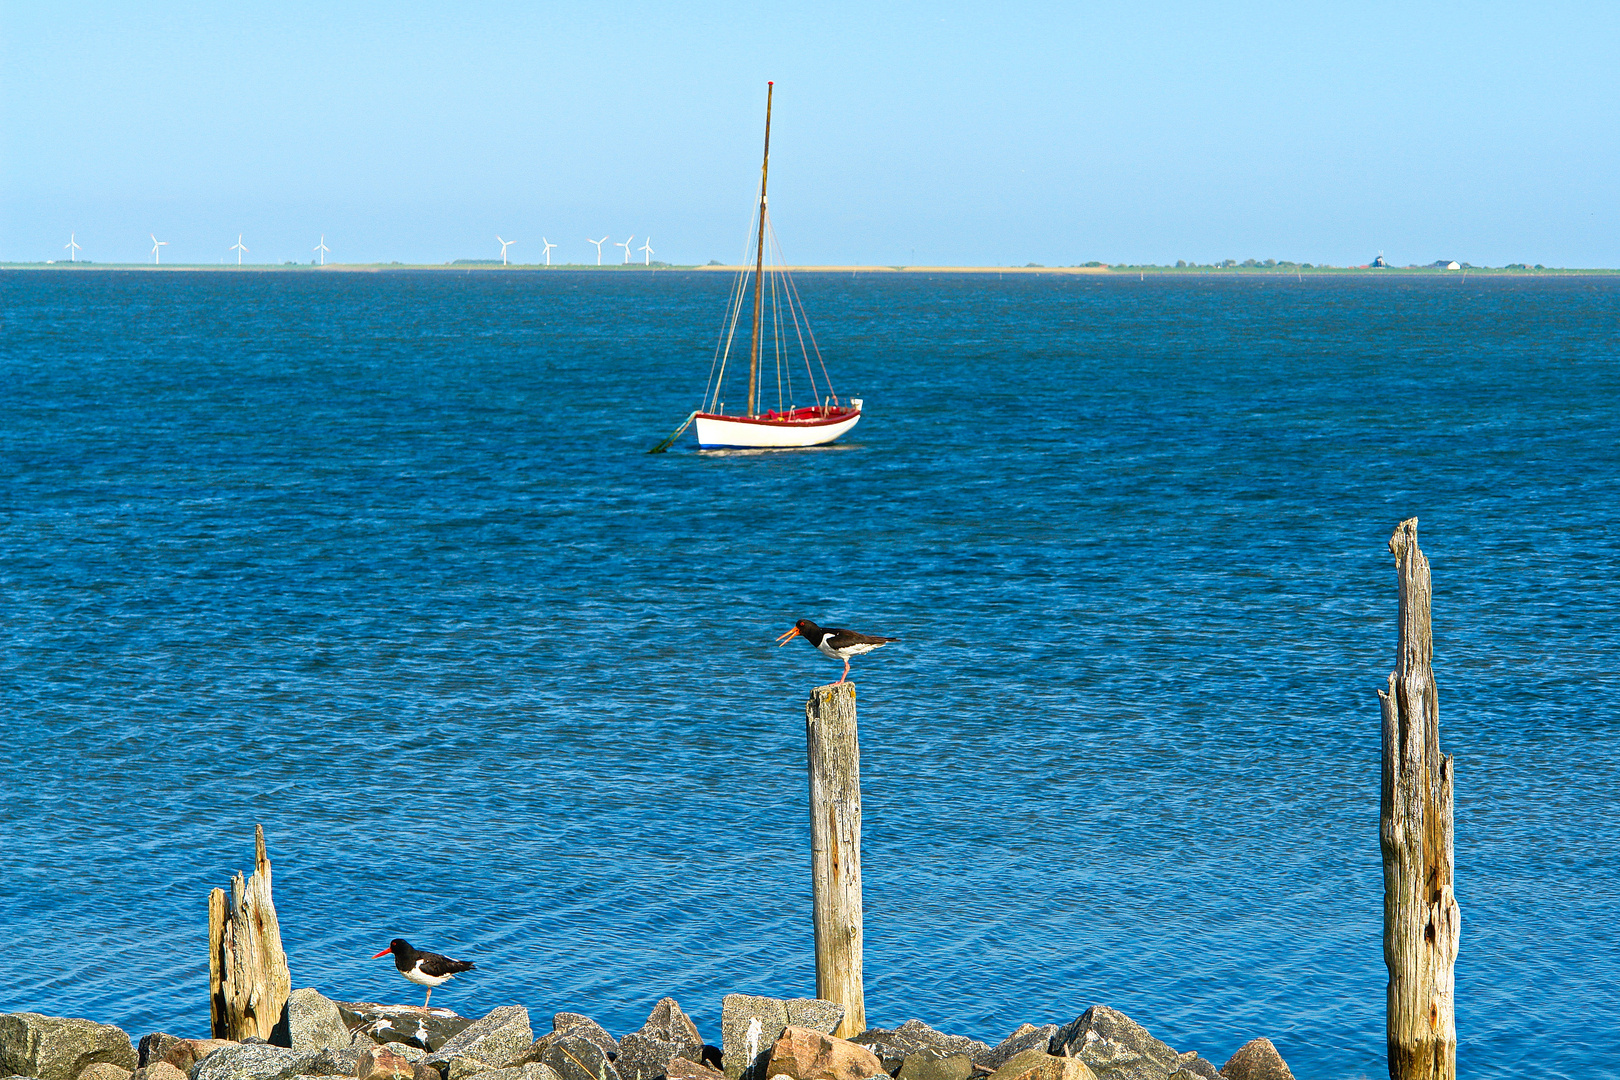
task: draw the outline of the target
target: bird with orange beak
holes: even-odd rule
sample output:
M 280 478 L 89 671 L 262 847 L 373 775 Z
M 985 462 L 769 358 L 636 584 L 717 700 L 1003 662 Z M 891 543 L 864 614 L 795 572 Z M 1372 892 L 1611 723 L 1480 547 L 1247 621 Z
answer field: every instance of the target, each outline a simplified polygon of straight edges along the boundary
M 428 1006 L 433 989 L 441 985 L 457 974 L 474 969 L 475 964 L 469 961 L 455 960 L 443 955 L 416 949 L 407 940 L 395 938 L 391 941 L 388 948 L 376 954 L 371 959 L 392 954 L 398 971 L 407 980 L 427 988 L 424 1007 Z
M 850 658 L 866 654 L 886 644 L 899 641 L 898 638 L 865 634 L 842 628 L 822 628 L 808 619 L 799 619 L 791 629 L 776 639 L 780 646 L 784 646 L 796 637 L 802 637 L 828 658 L 844 661 L 844 670 L 837 684 L 841 684 L 848 678 Z

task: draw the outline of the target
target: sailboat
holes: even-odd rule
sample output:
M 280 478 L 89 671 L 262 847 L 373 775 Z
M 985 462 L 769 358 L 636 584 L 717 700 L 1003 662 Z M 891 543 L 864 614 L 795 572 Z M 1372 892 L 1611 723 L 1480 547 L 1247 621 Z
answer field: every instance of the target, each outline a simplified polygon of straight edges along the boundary
M 694 422 L 700 449 L 745 448 L 801 448 L 831 443 L 851 430 L 861 418 L 863 402 L 860 398 L 841 399 L 835 394 L 793 280 L 787 272 L 768 216 L 767 191 L 773 82 L 768 84 L 764 151 L 755 235 L 750 237 L 756 256 L 754 267 L 740 270 L 733 282 L 725 319 L 701 405 L 655 452 L 665 450 Z M 722 389 L 746 305 L 751 306 L 746 409 L 740 413 L 726 413 Z M 795 345 L 808 379 L 808 404 L 797 404 L 794 394 Z M 767 399 L 761 371 L 762 349 L 774 368 L 774 408 Z

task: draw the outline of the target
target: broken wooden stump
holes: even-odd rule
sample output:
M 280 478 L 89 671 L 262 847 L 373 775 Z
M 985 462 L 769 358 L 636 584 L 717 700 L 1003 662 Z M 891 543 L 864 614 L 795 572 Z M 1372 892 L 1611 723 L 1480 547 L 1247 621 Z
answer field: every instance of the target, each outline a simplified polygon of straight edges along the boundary
M 239 871 L 232 879 L 228 912 L 225 891 L 216 887 L 209 896 L 210 1010 L 213 1037 L 240 1041 L 251 1036 L 268 1040 L 290 995 L 291 981 L 272 897 L 270 861 L 267 856 L 262 826 L 255 826 L 255 871 L 247 881 Z
M 1430 564 L 1417 545 L 1416 518 L 1401 522 L 1389 541 L 1399 577 L 1399 630 L 1396 668 L 1379 694 L 1382 714 L 1382 769 L 1380 834 L 1384 873 L 1384 952 L 1389 975 L 1387 994 L 1387 1049 L 1390 1080 L 1456 1080 L 1454 966 L 1458 951 L 1460 912 L 1454 893 L 1453 822 L 1453 758 L 1440 754 L 1437 695 L 1432 669 Z

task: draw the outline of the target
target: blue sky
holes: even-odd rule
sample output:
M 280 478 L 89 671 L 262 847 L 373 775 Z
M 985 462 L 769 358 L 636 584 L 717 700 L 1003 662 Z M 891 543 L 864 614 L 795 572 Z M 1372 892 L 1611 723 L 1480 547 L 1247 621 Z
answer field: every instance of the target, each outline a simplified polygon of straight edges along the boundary
M 658 259 L 686 263 L 739 257 L 756 184 L 766 79 L 777 81 L 771 185 L 773 219 L 791 262 L 1009 265 L 1271 258 L 1350 265 L 1382 251 L 1397 265 L 1449 257 L 1482 264 L 1620 265 L 1620 4 L 706 4 L 246 4 L 18 3 L 0 4 L 0 260 L 60 258 L 71 231 L 94 261 L 145 261 L 156 231 L 167 261 L 218 263 L 241 233 L 254 261 L 305 260 L 323 232 L 335 260 L 429 262 L 499 255 L 496 234 L 515 240 L 513 259 L 537 262 L 545 235 L 557 261 L 595 261 L 589 237 L 650 239 Z

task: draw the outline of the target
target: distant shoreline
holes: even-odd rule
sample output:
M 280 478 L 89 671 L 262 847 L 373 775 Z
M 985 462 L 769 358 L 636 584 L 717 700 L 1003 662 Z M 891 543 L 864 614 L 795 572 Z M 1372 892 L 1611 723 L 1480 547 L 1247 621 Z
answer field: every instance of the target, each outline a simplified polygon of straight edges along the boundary
M 1454 270 L 1432 267 L 1235 267 L 1099 266 L 951 266 L 803 265 L 778 268 L 795 273 L 881 274 L 1056 275 L 1191 277 L 1391 277 L 1527 277 L 1620 275 L 1620 268 L 1547 268 L 1537 269 L 1472 267 Z M 539 272 L 650 273 L 665 272 L 732 273 L 753 268 L 731 265 L 665 265 L 661 266 L 568 264 L 548 266 L 532 264 L 494 265 L 474 264 L 330 263 L 323 266 L 276 264 L 249 265 L 109 263 L 82 262 L 0 263 L 0 270 L 105 272 L 110 271 L 242 273 L 372 273 L 401 272 L 478 273 L 534 273 Z

